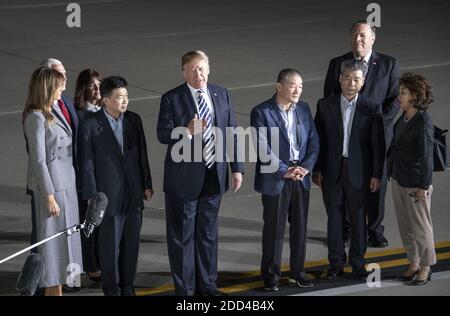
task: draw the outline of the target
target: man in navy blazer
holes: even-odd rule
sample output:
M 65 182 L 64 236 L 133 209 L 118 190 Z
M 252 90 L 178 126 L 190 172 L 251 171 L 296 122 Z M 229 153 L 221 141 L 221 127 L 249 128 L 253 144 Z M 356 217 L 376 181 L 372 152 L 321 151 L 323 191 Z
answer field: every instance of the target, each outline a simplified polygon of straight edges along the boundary
M 127 82 L 123 78 L 116 76 L 111 76 L 103 79 L 100 87 L 104 108 L 80 123 L 78 148 L 80 160 L 80 171 L 82 200 L 89 200 L 101 191 L 108 197 L 108 203 L 103 220 L 99 228 L 99 254 L 102 286 L 104 294 L 108 296 L 135 296 L 134 283 L 137 267 L 144 200 L 150 200 L 153 194 L 151 177 L 145 137 L 141 119 L 139 115 L 127 110 L 128 102 Z
M 228 134 L 226 129 L 237 126 L 235 116 L 227 90 L 221 87 L 208 83 L 209 67 L 209 59 L 203 51 L 190 51 L 182 57 L 182 72 L 186 82 L 162 95 L 157 128 L 157 135 L 160 143 L 168 145 L 164 170 L 164 184 L 167 232 L 167 241 L 170 264 L 174 282 L 176 295 L 190 296 L 195 294 L 204 295 L 219 295 L 216 287 L 218 246 L 218 212 L 222 196 L 228 189 L 228 165 L 226 157 L 227 139 L 219 136 Z M 235 193 L 240 187 L 242 181 L 243 163 L 237 161 L 237 153 L 236 142 L 233 143 L 235 156 L 230 165 L 232 173 L 232 185 Z M 185 147 L 177 147 L 184 143 Z
M 328 272 L 328 279 L 334 279 L 343 273 L 343 269 L 347 259 L 345 251 L 342 229 L 346 208 L 350 219 L 351 233 L 351 241 L 349 253 L 349 262 L 353 269 L 353 275 L 358 278 L 366 278 L 364 255 L 367 247 L 365 216 L 363 206 L 366 196 L 379 190 L 385 155 L 385 145 L 381 115 L 378 111 L 378 106 L 370 102 L 362 95 L 358 94 L 364 82 L 364 66 L 349 60 L 343 63 L 340 78 L 342 93 L 329 96 L 319 100 L 315 120 L 321 146 L 318 160 L 314 170 L 313 181 L 322 188 L 323 198 L 328 217 L 327 234 L 330 268 Z
M 398 82 L 400 74 L 400 68 L 397 60 L 393 57 L 376 52 L 372 50 L 375 39 L 375 28 L 370 26 L 366 21 L 358 21 L 351 27 L 351 41 L 352 51 L 336 58 L 332 59 L 329 64 L 324 87 L 324 97 L 334 94 L 339 94 L 341 91 L 339 80 L 340 72 L 340 68 L 343 61 L 355 59 L 367 66 L 367 72 L 365 75 L 365 82 L 360 92 L 366 99 L 378 106 L 378 111 L 383 114 L 383 119 L 386 148 L 389 148 L 393 135 L 393 126 L 394 120 L 399 110 L 399 105 L 397 99 L 399 86 Z M 384 235 L 384 227 L 382 224 L 385 212 L 385 199 L 387 183 L 386 166 L 384 168 L 380 190 L 375 193 L 368 196 L 365 202 L 365 210 L 367 214 L 367 218 L 369 241 L 369 246 L 374 247 L 386 247 L 388 242 Z M 348 236 L 348 232 L 344 232 Z
M 258 156 L 256 167 L 254 189 L 262 194 L 264 227 L 263 228 L 263 249 L 261 265 L 261 272 L 264 283 L 264 289 L 268 291 L 278 291 L 278 283 L 281 276 L 281 262 L 285 228 L 287 216 L 290 223 L 290 282 L 295 283 L 300 287 L 310 287 L 314 284 L 307 278 L 304 267 L 306 248 L 307 221 L 309 204 L 309 193 L 311 185 L 311 172 L 317 159 L 319 150 L 319 140 L 308 104 L 299 100 L 303 86 L 302 78 L 296 69 L 283 69 L 278 76 L 276 87 L 276 94 L 270 99 L 253 108 L 251 115 L 251 126 L 255 128 L 257 133 L 256 141 Z M 275 166 L 274 170 L 268 170 L 270 165 Z

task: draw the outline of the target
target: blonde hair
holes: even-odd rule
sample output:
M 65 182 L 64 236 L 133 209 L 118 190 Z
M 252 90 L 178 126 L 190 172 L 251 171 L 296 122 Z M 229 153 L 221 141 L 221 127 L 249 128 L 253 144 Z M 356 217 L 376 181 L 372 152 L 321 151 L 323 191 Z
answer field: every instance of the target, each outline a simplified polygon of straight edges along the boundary
M 27 114 L 32 111 L 41 111 L 43 114 L 47 122 L 53 122 L 53 116 L 51 113 L 51 109 L 56 91 L 64 84 L 64 76 L 59 72 L 53 69 L 46 67 L 40 67 L 34 71 L 30 79 L 28 89 L 28 93 L 23 114 L 23 120 Z
M 192 60 L 197 59 L 204 60 L 209 67 L 209 59 L 207 55 L 202 51 L 198 50 L 196 51 L 191 51 L 183 55 L 182 58 L 181 62 L 182 70 L 184 70 L 184 66 L 187 64 L 189 64 Z

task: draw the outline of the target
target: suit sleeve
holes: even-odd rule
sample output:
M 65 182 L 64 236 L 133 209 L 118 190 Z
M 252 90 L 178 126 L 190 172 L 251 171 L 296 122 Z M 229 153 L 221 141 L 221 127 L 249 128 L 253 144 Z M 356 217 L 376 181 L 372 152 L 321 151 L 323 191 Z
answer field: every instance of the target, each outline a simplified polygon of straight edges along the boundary
M 174 123 L 172 107 L 173 105 L 165 93 L 161 98 L 160 109 L 157 125 L 157 136 L 159 141 L 163 144 L 175 144 L 179 139 L 171 139 L 171 135 L 174 128 Z
M 384 132 L 383 121 L 382 116 L 378 113 L 373 114 L 372 123 L 371 140 L 371 145 L 373 158 L 372 175 L 373 178 L 381 179 L 382 178 L 385 159 L 386 153 Z
M 399 85 L 400 69 L 398 61 L 394 58 L 392 68 L 389 77 L 389 89 L 386 97 L 382 107 L 383 109 L 383 115 L 387 120 L 393 121 L 400 108 L 397 99 L 399 92 Z
M 319 152 L 320 147 L 319 143 L 319 137 L 315 126 L 309 106 L 306 105 L 306 110 L 310 126 L 307 149 L 306 155 L 301 164 L 302 167 L 308 169 L 306 170 L 312 171 L 317 160 Z
M 271 130 L 264 124 L 264 120 L 262 114 L 259 110 L 253 109 L 251 113 L 251 120 L 250 125 L 256 129 L 256 135 L 253 135 L 257 138 L 252 140 L 256 144 L 257 150 L 257 154 L 261 161 L 261 153 L 267 156 L 268 160 L 272 164 L 279 165 L 276 173 L 279 179 L 283 179 L 284 176 L 288 170 L 288 166 L 274 154 L 268 140 L 267 135 Z M 265 132 L 260 128 L 266 128 Z
M 240 155 L 239 155 L 238 151 L 245 149 L 243 148 L 238 148 L 237 136 L 235 133 L 233 137 L 234 143 L 233 141 L 234 151 L 234 156 L 232 162 L 230 162 L 230 166 L 232 173 L 234 173 L 238 172 L 243 174 L 244 172 L 244 166 L 242 161 L 241 163 L 238 159 Z M 229 122 L 228 126 L 231 127 L 235 127 L 237 126 L 237 122 L 236 117 L 231 101 L 227 90 L 226 89 L 226 94 L 227 102 L 230 108 L 229 115 L 229 119 L 228 117 Z
M 322 172 L 323 170 L 324 162 L 326 155 L 326 147 L 327 149 L 326 141 L 327 141 L 325 136 L 324 125 L 323 120 L 321 114 L 321 101 L 319 100 L 317 107 L 316 114 L 314 120 L 315 125 L 318 137 L 318 141 L 320 145 L 317 161 L 315 165 L 314 170 L 316 172 Z
M 420 174 L 419 187 L 423 189 L 427 190 L 432 183 L 433 161 L 433 156 L 434 128 L 431 122 L 427 121 L 421 120 L 420 124 L 418 128 L 418 149 L 421 157 Z
M 327 97 L 335 92 L 336 87 L 337 83 L 336 81 L 337 79 L 335 75 L 335 70 L 336 64 L 332 59 L 329 64 L 329 65 L 326 76 L 324 86 L 324 93 L 323 97 Z
M 78 133 L 78 143 L 77 141 L 79 163 L 80 169 L 80 186 L 82 198 L 83 200 L 87 200 L 97 194 L 97 188 L 95 174 L 95 155 L 93 139 L 91 133 L 91 132 L 84 122 L 89 122 L 89 120 L 85 120 L 80 123 Z
M 45 118 L 41 113 L 33 112 L 26 117 L 24 124 L 24 131 L 27 142 L 32 176 L 37 180 L 38 189 L 40 194 L 47 196 L 55 193 L 53 184 L 47 165 L 46 151 L 45 132 L 45 125 L 46 123 Z
M 139 141 L 140 161 L 141 169 L 143 180 L 144 188 L 142 189 L 153 189 L 152 185 L 152 181 L 150 168 L 149 163 L 146 142 L 145 135 L 141 118 L 137 115 L 137 124 Z

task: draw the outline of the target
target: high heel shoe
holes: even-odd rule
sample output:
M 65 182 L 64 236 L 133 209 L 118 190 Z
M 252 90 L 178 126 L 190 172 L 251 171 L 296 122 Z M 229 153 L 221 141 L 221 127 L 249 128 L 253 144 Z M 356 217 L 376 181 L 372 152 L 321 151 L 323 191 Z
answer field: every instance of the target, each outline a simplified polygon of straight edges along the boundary
M 404 282 L 408 282 L 413 280 L 414 278 L 418 273 L 420 269 L 419 267 L 412 275 L 408 276 L 404 275 L 404 274 L 399 277 L 398 280 Z
M 430 269 L 427 276 L 424 280 L 420 280 L 416 278 L 417 279 L 413 280 L 412 285 L 416 286 L 423 285 L 427 284 L 430 280 L 431 281 L 432 270 Z

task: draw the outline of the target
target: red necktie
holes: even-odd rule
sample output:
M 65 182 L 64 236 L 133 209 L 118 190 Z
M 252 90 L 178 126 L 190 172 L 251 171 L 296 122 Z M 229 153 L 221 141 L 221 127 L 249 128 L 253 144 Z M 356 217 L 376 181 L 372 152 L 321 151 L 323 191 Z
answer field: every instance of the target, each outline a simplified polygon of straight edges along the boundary
M 62 112 L 62 113 L 69 125 L 70 127 L 71 125 L 71 121 L 69 113 L 67 108 L 63 101 L 60 99 L 59 101 L 58 99 L 58 104 Z

